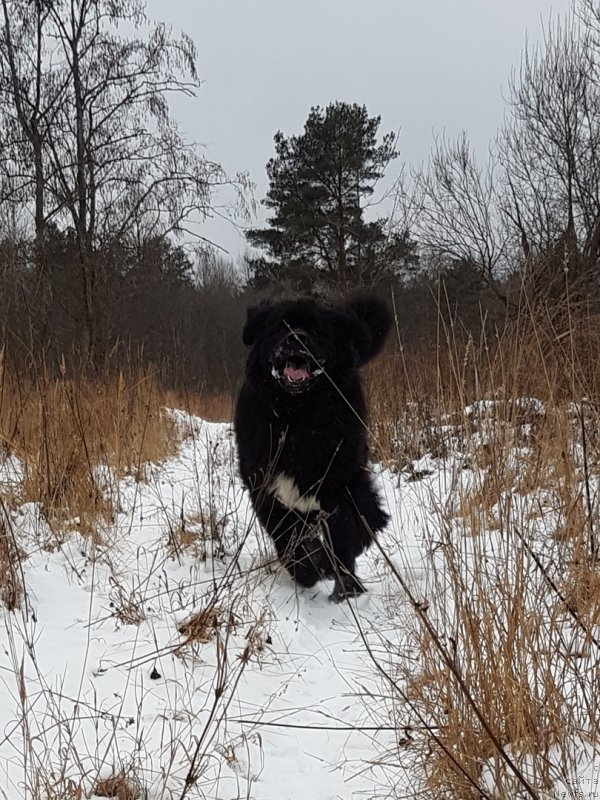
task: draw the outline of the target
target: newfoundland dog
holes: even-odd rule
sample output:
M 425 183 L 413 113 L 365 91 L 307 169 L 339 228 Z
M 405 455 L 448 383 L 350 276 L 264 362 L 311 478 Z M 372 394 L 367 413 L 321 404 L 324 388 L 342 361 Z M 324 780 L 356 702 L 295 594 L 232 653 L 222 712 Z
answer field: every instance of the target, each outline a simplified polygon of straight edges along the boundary
M 265 302 L 249 310 L 242 341 L 251 348 L 246 365 L 246 378 L 237 401 L 235 424 L 241 476 L 250 494 L 259 521 L 273 539 L 280 561 L 299 584 L 309 587 L 324 577 L 336 581 L 330 600 L 339 601 L 366 591 L 355 573 L 355 558 L 371 543 L 373 535 L 384 527 L 388 518 L 381 508 L 366 467 L 367 459 L 365 403 L 358 368 L 376 355 L 383 345 L 392 320 L 386 306 L 374 299 L 361 297 L 337 308 L 308 299 L 275 303 Z

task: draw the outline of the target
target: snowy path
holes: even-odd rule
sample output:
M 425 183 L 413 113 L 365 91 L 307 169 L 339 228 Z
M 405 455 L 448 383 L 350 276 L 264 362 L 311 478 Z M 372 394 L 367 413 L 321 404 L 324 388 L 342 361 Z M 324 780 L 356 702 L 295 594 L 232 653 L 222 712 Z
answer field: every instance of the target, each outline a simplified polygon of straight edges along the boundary
M 82 773 L 86 792 L 95 779 L 122 772 L 138 776 L 149 798 L 179 797 L 192 761 L 198 766 L 190 797 L 290 800 L 375 797 L 390 794 L 389 776 L 377 764 L 394 741 L 394 731 L 376 729 L 394 725 L 394 710 L 365 643 L 385 666 L 390 657 L 386 649 L 403 647 L 402 617 L 409 607 L 375 549 L 358 564 L 370 592 L 351 606 L 330 604 L 327 585 L 299 592 L 284 572 L 267 564 L 273 555 L 256 525 L 236 475 L 230 427 L 193 420 L 191 433 L 177 457 L 149 469 L 146 483 L 126 479 L 119 484 L 117 517 L 96 545 L 74 533 L 59 550 L 47 547 L 50 533 L 34 504 L 14 511 L 12 524 L 29 556 L 24 565 L 30 615 L 3 613 L 2 648 L 0 655 L 0 797 L 17 800 L 42 783 L 73 787 L 73 798 Z M 421 558 L 417 542 L 424 512 L 416 484 L 399 486 L 398 477 L 382 472 L 377 480 L 395 519 L 382 540 L 387 552 L 404 566 Z M 168 540 L 185 519 L 189 531 L 213 519 L 223 543 L 208 540 L 205 553 L 174 555 Z M 196 611 L 212 608 L 204 642 L 185 643 L 176 626 Z M 418 584 L 418 568 L 407 571 Z

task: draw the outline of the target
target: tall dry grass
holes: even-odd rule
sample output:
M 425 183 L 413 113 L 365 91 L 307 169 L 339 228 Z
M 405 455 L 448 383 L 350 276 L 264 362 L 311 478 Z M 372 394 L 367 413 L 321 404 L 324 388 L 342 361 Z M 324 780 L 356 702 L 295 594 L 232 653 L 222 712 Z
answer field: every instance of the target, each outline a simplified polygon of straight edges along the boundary
M 599 521 L 596 501 L 588 518 L 585 499 L 585 471 L 569 413 L 549 410 L 527 445 L 496 435 L 497 423 L 492 429 L 492 441 L 473 436 L 465 451 L 478 462 L 467 485 L 458 485 L 452 506 L 438 510 L 439 525 L 429 541 L 436 554 L 429 574 L 427 622 L 419 617 L 419 669 L 406 677 L 413 701 L 436 727 L 436 738 L 420 742 L 431 797 L 479 798 L 485 788 L 492 797 L 538 796 L 552 790 L 558 780 L 576 787 L 578 770 L 572 743 L 575 736 L 596 744 L 600 733 L 596 667 L 600 653 L 600 639 L 597 632 L 600 608 L 600 583 L 589 532 Z
M 370 368 L 367 381 L 375 455 L 412 481 L 420 479 L 413 462 L 426 454 L 453 467 L 453 487 L 446 504 L 436 509 L 436 530 L 422 532 L 431 555 L 427 597 L 412 597 L 404 575 L 397 573 L 398 583 L 408 594 L 415 611 L 416 666 L 398 665 L 405 690 L 398 690 L 397 675 L 389 684 L 402 716 L 410 708 L 427 733 L 413 736 L 411 746 L 422 766 L 426 797 L 465 799 L 559 796 L 551 792 L 581 790 L 575 739 L 595 747 L 599 744 L 600 718 L 597 665 L 600 659 L 600 498 L 600 319 L 586 310 L 565 305 L 558 308 L 528 308 L 511 320 L 500 334 L 484 334 L 476 341 L 440 312 L 437 340 L 409 353 L 398 338 L 380 361 Z
M 151 370 L 132 367 L 127 371 L 91 377 L 85 374 L 67 375 L 63 364 L 53 372 L 44 363 L 25 372 L 10 367 L 0 355 L 0 459 L 17 458 L 23 473 L 16 500 L 20 503 L 38 502 L 45 517 L 59 536 L 63 526 L 71 520 L 83 534 L 98 532 L 98 522 L 111 517 L 113 510 L 108 472 L 117 478 L 127 473 L 142 478 L 144 463 L 161 460 L 174 451 L 177 443 L 177 432 L 173 422 L 163 411 L 168 396 Z

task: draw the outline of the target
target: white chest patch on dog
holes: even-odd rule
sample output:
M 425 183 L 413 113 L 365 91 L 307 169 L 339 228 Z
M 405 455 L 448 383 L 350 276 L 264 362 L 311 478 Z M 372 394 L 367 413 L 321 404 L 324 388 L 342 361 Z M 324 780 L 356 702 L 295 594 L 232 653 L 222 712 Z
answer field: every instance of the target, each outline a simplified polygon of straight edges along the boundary
M 315 495 L 306 494 L 301 495 L 294 479 L 282 472 L 274 477 L 269 487 L 269 493 L 273 494 L 280 503 L 290 509 L 296 510 L 301 513 L 307 513 L 311 511 L 318 511 L 322 509 Z

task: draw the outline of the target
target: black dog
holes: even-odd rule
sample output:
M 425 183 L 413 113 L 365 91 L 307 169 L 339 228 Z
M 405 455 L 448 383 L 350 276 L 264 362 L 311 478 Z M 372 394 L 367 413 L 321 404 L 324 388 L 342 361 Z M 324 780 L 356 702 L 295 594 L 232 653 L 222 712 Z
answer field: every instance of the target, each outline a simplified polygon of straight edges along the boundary
M 281 562 L 301 586 L 313 586 L 320 578 L 335 578 L 335 589 L 330 598 L 337 601 L 366 591 L 354 572 L 356 557 L 371 543 L 373 534 L 384 527 L 388 518 L 381 508 L 366 469 L 367 456 L 365 406 L 358 368 L 376 355 L 383 345 L 391 323 L 389 312 L 381 302 L 367 298 L 355 300 L 342 307 L 327 306 L 308 299 L 278 303 L 265 303 L 250 309 L 243 333 L 244 343 L 252 348 L 247 361 L 246 378 L 238 399 L 235 420 L 241 475 L 250 495 L 259 520 L 274 541 Z

